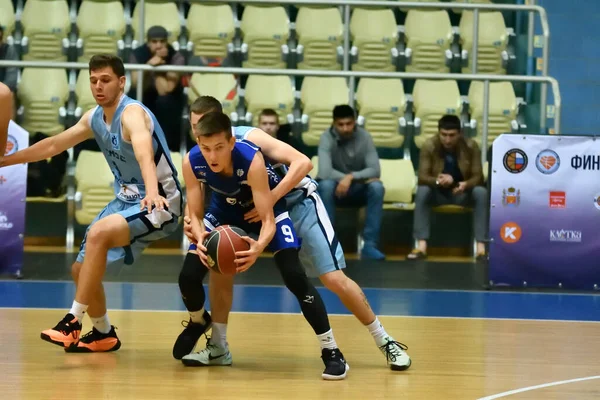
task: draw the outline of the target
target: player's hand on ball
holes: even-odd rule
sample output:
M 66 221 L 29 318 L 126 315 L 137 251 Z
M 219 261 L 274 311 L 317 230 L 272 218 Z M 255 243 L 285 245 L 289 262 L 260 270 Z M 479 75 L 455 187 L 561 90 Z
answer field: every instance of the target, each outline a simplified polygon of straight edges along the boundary
M 235 263 L 239 265 L 236 270 L 238 274 L 239 273 L 244 272 L 250 268 L 254 264 L 261 253 L 264 249 L 260 248 L 258 242 L 251 238 L 247 236 L 242 236 L 242 239 L 248 243 L 250 247 L 248 250 L 238 251 L 235 253 L 236 257 Z
M 185 215 L 184 220 L 183 231 L 184 233 L 191 243 L 196 244 L 197 244 L 196 238 L 193 233 L 192 231 L 191 218 Z
M 148 195 L 140 202 L 140 209 L 147 207 L 149 215 L 153 211 L 153 206 L 161 211 L 169 207 L 168 201 L 163 197 L 159 195 Z
M 204 242 L 205 238 L 209 235 L 209 232 L 203 231 L 196 235 L 192 235 L 196 241 L 197 245 L 197 253 L 202 263 L 206 268 L 210 268 L 208 264 L 208 258 L 206 254 L 207 250 L 208 249 L 204 246 Z
M 256 208 L 251 209 L 253 210 L 247 212 L 244 216 L 244 220 L 251 223 L 259 222 L 262 220 L 261 219 Z

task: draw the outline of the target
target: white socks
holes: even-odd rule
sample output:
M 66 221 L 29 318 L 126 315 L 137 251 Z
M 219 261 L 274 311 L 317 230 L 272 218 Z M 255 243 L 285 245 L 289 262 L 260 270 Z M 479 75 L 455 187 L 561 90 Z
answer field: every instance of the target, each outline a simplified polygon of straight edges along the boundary
M 386 344 L 389 336 L 379 321 L 377 317 L 370 325 L 365 325 L 373 337 L 377 345 L 378 346 L 382 346 Z
M 189 312 L 191 320 L 194 323 L 205 324 L 205 321 L 203 316 L 204 314 L 205 309 L 203 307 L 201 310 L 192 312 Z
M 108 318 L 107 314 L 104 315 L 104 316 L 97 318 L 90 317 L 93 323 L 94 328 L 100 332 L 105 334 L 109 333 L 111 329 L 111 325 Z
M 321 349 L 335 349 L 338 347 L 335 340 L 331 328 L 330 330 L 322 334 L 317 335 Z
M 78 319 L 79 323 L 82 323 L 82 320 L 86 311 L 87 311 L 88 305 L 84 305 L 75 301 L 74 300 L 71 308 L 72 309 L 68 312 L 73 315 Z
M 212 326 L 211 343 L 217 345 L 224 348 L 228 347 L 227 346 L 226 336 L 227 328 L 227 324 L 213 322 Z

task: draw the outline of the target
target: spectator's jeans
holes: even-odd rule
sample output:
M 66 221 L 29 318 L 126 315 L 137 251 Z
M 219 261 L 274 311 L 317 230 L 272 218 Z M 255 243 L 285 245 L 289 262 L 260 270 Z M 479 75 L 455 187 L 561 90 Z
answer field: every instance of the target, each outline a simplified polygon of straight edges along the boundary
M 417 191 L 415 198 L 414 225 L 413 226 L 413 237 L 418 240 L 428 240 L 430 236 L 430 224 L 431 208 L 434 206 L 453 204 L 451 205 L 472 206 L 474 209 L 473 213 L 474 235 L 477 242 L 484 242 L 487 234 L 487 210 L 488 202 L 487 189 L 482 186 L 478 186 L 472 189 L 457 195 L 440 191 L 439 189 L 424 185 L 419 185 Z
M 381 222 L 383 213 L 383 201 L 385 190 L 381 181 L 375 181 L 367 184 L 361 183 L 352 183 L 348 191 L 346 196 L 340 199 L 336 197 L 335 191 L 339 182 L 328 179 L 319 181 L 318 191 L 323 201 L 328 214 L 333 225 L 335 221 L 335 212 L 336 206 L 345 207 L 354 207 L 358 208 L 366 205 L 366 214 L 363 237 L 366 246 L 371 246 L 376 247 L 379 240 Z

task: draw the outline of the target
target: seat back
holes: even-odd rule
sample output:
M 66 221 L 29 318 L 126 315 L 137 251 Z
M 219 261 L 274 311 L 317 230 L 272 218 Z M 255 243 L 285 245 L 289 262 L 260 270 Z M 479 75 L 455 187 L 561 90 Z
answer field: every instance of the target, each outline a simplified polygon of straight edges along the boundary
M 296 20 L 296 31 L 298 38 L 298 43 L 304 47 L 303 57 L 303 61 L 298 64 L 298 69 L 340 70 L 342 66 L 338 63 L 337 56 L 337 48 L 341 45 L 343 36 L 343 24 L 340 11 L 337 7 L 324 8 L 300 7 Z
M 280 124 L 287 124 L 287 115 L 292 113 L 294 104 L 294 94 L 292 84 L 288 76 L 276 76 L 250 75 L 247 81 L 245 89 L 245 102 L 248 112 L 252 113 L 252 126 L 258 126 L 258 117 L 261 111 L 266 108 L 273 108 L 278 114 Z
M 485 12 L 481 11 L 479 15 L 478 50 L 477 72 L 489 74 L 503 74 L 507 72 L 502 65 L 502 53 L 507 47 L 509 37 L 506 28 L 504 18 L 501 12 Z M 468 66 L 463 68 L 463 73 L 469 73 L 471 69 L 473 55 L 471 53 L 473 42 L 473 11 L 463 11 L 459 26 L 462 46 L 469 52 L 469 61 Z
M 353 10 L 350 23 L 350 28 L 353 44 L 358 50 L 358 62 L 352 65 L 352 69 L 358 71 L 394 71 L 396 67 L 392 64 L 391 57 L 391 49 L 396 45 L 398 37 L 398 32 L 394 14 L 391 9 L 365 9 L 357 8 Z
M 75 213 L 75 217 L 78 223 L 84 225 L 89 225 L 99 213 L 108 203 L 114 199 L 114 191 L 113 187 L 114 177 L 102 153 L 93 151 L 83 150 L 78 157 L 75 170 L 77 207 Z
M 280 6 L 263 6 L 249 5 L 244 8 L 241 23 L 241 29 L 244 43 L 248 45 L 248 60 L 243 62 L 243 66 L 249 68 L 285 68 L 286 64 L 282 59 L 282 53 L 281 46 L 287 43 L 289 35 L 289 20 L 284 8 Z
M 405 24 L 405 33 L 407 40 L 407 47 L 412 49 L 412 61 L 405 69 L 409 72 L 449 72 L 449 68 L 446 64 L 446 57 L 445 52 L 449 49 L 453 39 L 452 27 L 448 13 L 444 10 L 410 10 L 407 14 Z
M 193 44 L 193 54 L 198 56 L 224 59 L 228 53 L 227 45 L 231 42 L 235 35 L 234 16 L 231 7 L 227 4 L 209 4 L 191 3 L 187 21 L 187 27 L 189 31 L 189 39 Z
M 356 96 L 357 107 L 361 116 L 365 118 L 365 128 L 372 136 L 376 147 L 385 148 L 397 148 L 401 147 L 404 141 L 404 136 L 400 135 L 399 130 L 399 118 L 405 115 L 406 101 L 402 81 L 398 79 L 361 78 L 358 85 Z
M 171 43 L 177 41 L 181 31 L 180 15 L 176 3 L 174 2 L 162 0 L 145 0 L 144 27 L 146 31 L 151 27 L 157 25 L 163 26 L 168 31 L 168 42 Z M 136 2 L 133 13 L 131 24 L 135 40 L 139 35 L 138 31 L 140 18 L 140 3 Z M 144 32 L 144 37 L 146 36 L 146 32 Z
M 223 112 L 229 115 L 236 110 L 239 101 L 238 88 L 238 82 L 234 75 L 222 74 L 208 74 L 194 73 L 191 79 L 191 83 L 195 90 L 189 90 L 188 95 L 188 100 L 189 104 L 193 103 L 198 97 L 198 95 L 202 96 L 207 95 L 214 97 L 220 101 L 223 107 Z
M 95 54 L 101 53 L 118 54 L 118 41 L 122 39 L 126 28 L 123 5 L 120 1 L 104 1 L 84 0 L 81 4 L 77 18 L 77 25 L 79 29 L 79 36 L 83 41 L 83 55 L 79 57 L 78 62 L 86 62 Z
M 318 146 L 322 133 L 332 125 L 333 119 L 332 115 L 333 109 L 336 105 L 348 104 L 349 96 L 347 84 L 345 79 L 341 77 L 306 77 L 302 83 L 301 94 L 302 113 L 308 117 L 308 130 L 302 133 L 302 141 L 308 146 Z
M 504 133 L 509 133 L 512 131 L 511 122 L 516 119 L 518 110 L 517 101 L 513 86 L 510 82 L 491 82 L 490 87 L 488 125 L 488 134 L 487 145 L 490 146 L 496 137 Z M 471 118 L 477 120 L 477 133 L 475 139 L 480 146 L 483 132 L 483 110 L 484 106 L 483 99 L 483 82 L 473 81 L 470 86 L 468 95 Z
M 90 88 L 89 73 L 88 69 L 81 69 L 79 72 L 76 83 L 75 92 L 77 99 L 77 106 L 81 108 L 82 112 L 83 113 L 95 107 L 97 104 L 93 96 Z
M 384 203 L 403 203 L 408 204 L 412 203 L 416 182 L 414 169 L 411 161 L 406 159 L 380 159 L 381 174 L 380 178 L 385 188 Z
M 15 23 L 15 12 L 12 0 L 0 0 L 0 27 L 2 27 L 4 31 L 4 35 L 3 40 L 6 41 L 7 37 L 11 35 L 14 29 Z
M 66 61 L 66 55 L 63 55 L 63 50 L 62 40 L 67 37 L 70 31 L 70 20 L 68 4 L 66 0 L 29 0 L 25 3 L 21 20 L 23 27 L 23 33 L 28 39 L 29 48 L 27 53 L 22 56 L 23 60 L 54 61 Z

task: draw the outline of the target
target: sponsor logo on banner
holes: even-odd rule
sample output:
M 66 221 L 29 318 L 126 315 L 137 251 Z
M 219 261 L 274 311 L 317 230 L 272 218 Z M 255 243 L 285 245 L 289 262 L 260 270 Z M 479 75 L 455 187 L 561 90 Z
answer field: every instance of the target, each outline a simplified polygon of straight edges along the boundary
M 504 156 L 503 160 L 503 164 L 505 168 L 508 172 L 516 174 L 521 172 L 525 170 L 528 164 L 528 158 L 525 152 L 519 149 L 514 148 L 508 151 Z
M 600 155 L 585 155 L 581 156 L 577 155 L 571 158 L 571 167 L 576 170 L 581 169 L 583 170 L 598 171 L 600 170 Z
M 4 212 L 0 211 L 0 231 L 5 230 L 9 230 L 13 228 L 13 223 L 10 222 L 8 218 Z
M 508 189 L 503 189 L 503 193 L 502 202 L 504 206 L 518 206 L 520 203 L 520 190 L 513 187 L 509 187 Z
M 11 135 L 7 135 L 7 140 L 5 152 L 5 156 L 11 155 L 17 152 L 18 150 L 18 143 L 15 137 Z
M 501 226 L 500 235 L 503 241 L 510 244 L 518 242 L 521 239 L 522 233 L 521 227 L 517 223 L 513 222 L 508 222 Z
M 552 208 L 566 208 L 566 192 L 562 191 L 551 191 L 549 194 L 549 207 Z
M 600 209 L 600 193 L 598 194 L 596 194 L 594 198 L 594 205 L 599 211 Z
M 550 149 L 546 149 L 539 153 L 536 159 L 536 166 L 538 170 L 544 174 L 553 174 L 559 169 L 560 165 L 560 159 L 557 153 Z
M 550 241 L 555 242 L 574 242 L 578 243 L 582 241 L 582 231 L 566 230 L 562 229 L 560 230 L 550 230 Z

